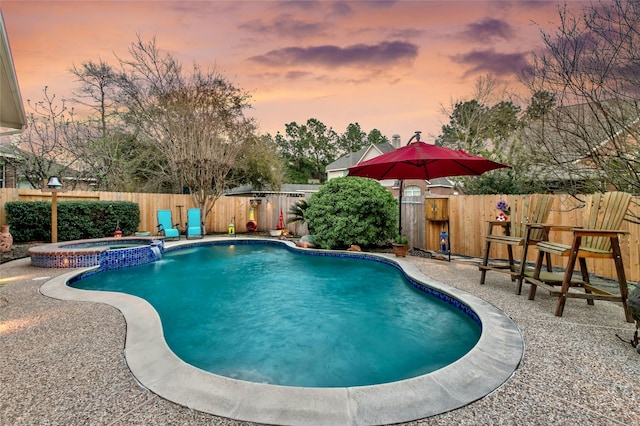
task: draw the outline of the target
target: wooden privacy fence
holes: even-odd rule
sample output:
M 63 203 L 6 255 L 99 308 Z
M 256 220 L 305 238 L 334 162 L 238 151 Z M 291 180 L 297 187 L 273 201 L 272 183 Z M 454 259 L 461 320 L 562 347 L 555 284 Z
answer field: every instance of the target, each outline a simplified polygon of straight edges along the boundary
M 129 201 L 139 204 L 140 216 L 139 231 L 147 231 L 155 234 L 157 230 L 157 210 L 165 209 L 171 210 L 174 223 L 180 223 L 183 231 L 187 220 L 187 209 L 195 207 L 191 196 L 182 194 L 130 193 L 99 192 L 85 191 L 67 191 L 58 193 L 58 202 L 75 200 L 110 201 Z M 205 228 L 207 233 L 228 233 L 229 223 L 234 223 L 237 234 L 247 232 L 246 224 L 249 219 L 249 212 L 252 197 L 229 197 L 223 196 L 216 203 L 213 209 L 206 218 Z M 266 231 L 277 228 L 281 208 L 285 223 L 289 208 L 302 198 L 282 195 L 275 195 L 259 199 L 261 204 L 254 208 L 254 217 L 258 224 L 258 231 Z M 11 201 L 51 201 L 51 193 L 30 189 L 0 189 L 0 224 L 6 224 L 6 213 L 3 203 Z M 290 224 L 285 227 L 294 235 L 303 235 L 308 233 L 306 225 Z
M 523 205 L 528 196 L 524 195 L 520 196 L 491 195 L 473 196 L 457 195 L 448 197 L 448 207 L 451 247 L 453 253 L 467 256 L 482 257 L 489 220 L 494 220 L 499 213 L 496 206 L 499 201 L 505 200 L 514 208 L 514 204 Z M 588 196 L 573 196 L 562 194 L 554 196 L 552 207 L 547 223 L 551 224 L 571 226 L 581 226 L 583 222 L 584 202 Z M 640 280 L 640 225 L 626 220 L 621 227 L 630 234 L 621 236 L 620 241 L 627 280 L 636 281 Z M 612 278 L 616 276 L 614 263 L 609 260 L 588 260 L 589 271 L 601 276 Z M 439 241 L 435 236 L 441 232 L 442 222 L 433 224 L 427 221 L 427 249 L 438 250 Z M 627 217 L 640 217 L 640 198 L 633 196 Z M 507 258 L 506 245 L 493 245 L 490 254 L 491 258 Z M 571 245 L 571 233 L 552 233 L 549 238 Z M 565 267 L 567 260 L 553 255 L 552 261 L 555 265 Z M 538 251 L 531 249 L 528 255 L 528 261 L 534 262 Z M 516 249 L 515 257 L 519 256 Z
M 454 254 L 476 257 L 482 256 L 488 220 L 493 220 L 499 212 L 496 207 L 497 201 L 504 200 L 512 204 L 523 203 L 527 196 L 482 195 L 478 196 L 454 195 L 446 197 L 448 226 L 451 249 Z M 157 229 L 156 211 L 160 209 L 168 209 L 172 211 L 174 222 L 186 223 L 186 209 L 194 207 L 191 196 L 179 194 L 122 193 L 79 191 L 69 191 L 58 194 L 58 201 L 73 200 L 130 201 L 139 204 L 141 219 L 138 230 L 155 233 Z M 426 208 L 432 208 L 434 198 L 442 200 L 443 196 L 434 197 L 411 197 L 403 197 L 402 214 L 402 227 L 412 246 L 432 250 L 439 250 L 439 236 L 443 229 L 447 229 L 445 221 L 427 221 Z M 221 197 L 207 218 L 205 228 L 207 233 L 227 233 L 229 224 L 234 222 L 237 233 L 245 233 L 251 205 L 251 197 Z M 281 209 L 286 222 L 288 209 L 302 198 L 281 195 L 260 198 L 260 204 L 255 209 L 255 218 L 258 223 L 258 231 L 263 232 L 276 228 Z M 548 223 L 578 227 L 582 222 L 584 195 L 577 198 L 567 195 L 555 195 Z M 621 237 L 621 246 L 627 279 L 634 281 L 640 280 L 640 251 L 639 247 L 640 225 L 626 221 L 622 228 L 630 233 Z M 9 201 L 51 200 L 51 194 L 39 190 L 19 189 L 0 189 L 0 206 Z M 596 260 L 594 264 L 589 264 L 590 271 L 605 277 L 616 277 L 613 262 Z M 287 229 L 294 235 L 303 235 L 308 232 L 305 225 L 287 225 Z M 489 255 L 494 258 L 506 258 L 506 248 L 496 245 Z M 633 196 L 630 213 L 640 218 L 640 198 Z M 6 224 L 5 209 L 0 208 L 0 224 Z M 531 250 L 528 260 L 535 261 L 536 250 Z M 556 258 L 554 264 L 564 266 L 561 258 Z M 570 243 L 568 234 L 562 242 Z M 556 239 L 560 234 L 551 236 Z

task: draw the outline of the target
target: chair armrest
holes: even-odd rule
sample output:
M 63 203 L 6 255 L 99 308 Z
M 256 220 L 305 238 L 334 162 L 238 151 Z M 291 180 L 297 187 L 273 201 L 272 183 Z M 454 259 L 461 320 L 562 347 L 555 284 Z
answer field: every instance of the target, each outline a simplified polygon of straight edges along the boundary
M 526 239 L 531 242 L 546 242 L 549 240 L 549 236 L 551 232 L 571 232 L 578 228 L 574 227 L 576 226 L 564 225 L 551 224 L 539 223 L 526 223 Z M 531 235 L 534 230 L 539 231 L 536 238 L 532 238 Z
M 580 228 L 575 226 L 569 225 L 548 225 L 551 230 L 563 232 L 572 232 L 577 229 L 581 229 Z
M 529 223 L 525 226 L 532 228 L 539 229 L 544 229 L 563 232 L 570 232 L 580 228 L 572 225 L 558 225 L 554 224 L 534 223 Z
M 510 227 L 511 221 L 503 221 L 491 220 L 487 221 L 488 225 L 487 238 L 498 235 L 510 235 Z M 497 229 L 501 229 L 504 231 L 495 231 L 498 233 L 494 233 L 494 226 L 496 230 Z
M 551 226 L 546 224 L 540 223 L 526 223 L 526 227 L 530 228 L 541 229 L 548 228 Z
M 619 234 L 629 234 L 629 231 L 621 230 L 610 230 L 594 229 L 574 228 L 573 231 L 575 235 L 585 236 L 610 237 L 615 236 Z

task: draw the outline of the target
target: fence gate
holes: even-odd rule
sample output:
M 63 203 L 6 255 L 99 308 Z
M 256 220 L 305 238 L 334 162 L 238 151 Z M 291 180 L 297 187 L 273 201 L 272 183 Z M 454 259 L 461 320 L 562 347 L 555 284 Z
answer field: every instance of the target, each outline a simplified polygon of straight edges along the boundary
M 410 247 L 425 248 L 425 242 L 424 197 L 422 196 L 403 196 L 402 201 L 402 231 L 408 238 Z

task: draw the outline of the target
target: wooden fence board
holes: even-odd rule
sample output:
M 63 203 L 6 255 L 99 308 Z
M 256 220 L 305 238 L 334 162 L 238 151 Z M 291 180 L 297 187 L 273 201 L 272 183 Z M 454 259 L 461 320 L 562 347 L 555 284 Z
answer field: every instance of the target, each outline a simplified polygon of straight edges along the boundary
M 476 257 L 481 257 L 483 252 L 488 220 L 493 220 L 499 212 L 496 208 L 497 202 L 504 199 L 514 199 L 523 200 L 526 196 L 483 195 L 479 196 L 457 195 L 448 197 L 451 248 L 454 254 Z M 185 224 L 187 209 L 194 206 L 190 195 L 178 194 L 113 193 L 109 192 L 69 191 L 58 194 L 58 201 L 88 199 L 105 201 L 114 200 L 135 202 L 139 205 L 141 218 L 138 230 L 155 233 L 157 229 L 156 212 L 160 209 L 171 209 L 174 221 Z M 439 249 L 439 235 L 442 229 L 442 223 L 427 223 L 425 216 L 425 199 L 403 200 L 403 230 L 408 236 L 413 246 L 435 250 Z M 250 197 L 221 197 L 207 217 L 205 228 L 208 233 L 227 233 L 229 223 L 235 221 L 236 233 L 246 232 L 250 203 Z M 256 211 L 259 232 L 264 232 L 276 228 L 281 208 L 286 223 L 287 212 L 300 198 L 281 195 L 273 195 L 262 199 Z M 578 226 L 582 223 L 583 205 L 588 196 L 581 196 L 577 199 L 568 195 L 555 195 L 548 223 L 563 225 Z M 621 238 L 621 246 L 627 278 L 632 281 L 640 281 L 640 224 L 625 222 L 622 228 L 631 233 Z M 52 194 L 36 190 L 0 188 L 0 205 L 10 201 L 22 200 L 29 201 L 41 200 L 50 201 Z M 616 277 L 613 262 L 596 260 L 589 264 L 590 271 L 605 277 Z M 306 225 L 290 225 L 285 226 L 293 235 L 304 235 L 308 233 Z M 636 216 L 640 216 L 640 197 L 633 197 L 630 209 Z M 490 252 L 491 257 L 506 258 L 506 248 L 498 247 Z M 560 237 L 562 242 L 570 243 L 570 233 L 562 235 L 552 235 L 553 239 Z M 6 209 L 0 208 L 0 224 L 6 223 Z M 533 262 L 537 252 L 532 249 L 527 260 Z M 563 259 L 553 257 L 555 265 L 564 266 Z

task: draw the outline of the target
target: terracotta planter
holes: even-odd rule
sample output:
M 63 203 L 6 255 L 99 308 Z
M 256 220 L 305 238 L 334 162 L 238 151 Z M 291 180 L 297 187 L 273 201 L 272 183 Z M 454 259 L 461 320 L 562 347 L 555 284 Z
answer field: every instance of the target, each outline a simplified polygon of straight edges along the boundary
M 10 251 L 12 247 L 13 238 L 9 231 L 9 225 L 5 225 L 0 228 L 0 253 Z
M 392 243 L 393 247 L 394 253 L 397 257 L 406 257 L 409 249 L 409 245 L 407 244 L 400 244 Z

